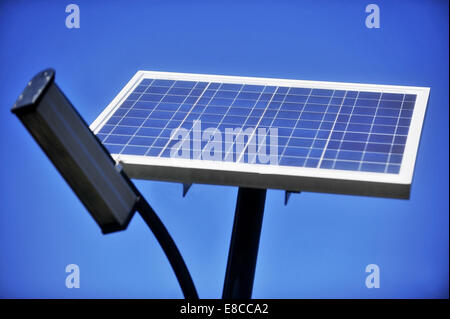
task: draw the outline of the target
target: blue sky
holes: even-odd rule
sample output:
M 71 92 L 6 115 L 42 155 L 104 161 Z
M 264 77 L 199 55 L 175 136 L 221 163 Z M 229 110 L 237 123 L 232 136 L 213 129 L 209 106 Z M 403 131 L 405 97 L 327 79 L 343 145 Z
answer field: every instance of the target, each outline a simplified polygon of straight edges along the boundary
M 56 68 L 56 81 L 87 122 L 91 123 L 127 82 L 137 70 L 150 70 L 419 86 L 432 87 L 416 165 L 410 200 L 401 200 L 309 193 L 292 196 L 288 206 L 284 208 L 282 191 L 268 190 L 253 295 L 257 298 L 448 298 L 449 269 L 448 170 L 449 163 L 448 28 L 448 1 L 379 1 L 381 29 L 365 28 L 367 1 L 278 1 L 220 2 L 204 1 L 182 2 L 76 1 L 81 11 L 81 29 L 66 29 L 66 1 L 1 1 L 0 6 L 0 146 L 3 172 L 0 184 L 2 207 L 0 214 L 0 298 L 181 298 L 182 294 L 171 268 L 156 240 L 137 214 L 126 231 L 105 236 L 23 126 L 9 111 L 28 80 L 37 72 L 47 67 Z M 148 181 L 135 182 L 169 229 L 183 255 L 202 298 L 220 298 L 222 289 L 237 192 L 237 187 L 194 185 L 185 199 L 181 197 L 182 186 L 178 184 Z M 80 268 L 80 289 L 66 289 L 65 266 L 76 263 Z M 373 263 L 380 267 L 381 285 L 379 289 L 367 289 L 365 267 Z

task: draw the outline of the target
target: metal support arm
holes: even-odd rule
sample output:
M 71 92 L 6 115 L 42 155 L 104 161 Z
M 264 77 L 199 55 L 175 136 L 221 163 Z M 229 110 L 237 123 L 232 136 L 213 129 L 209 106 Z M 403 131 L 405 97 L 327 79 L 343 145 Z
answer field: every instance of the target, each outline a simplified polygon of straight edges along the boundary
M 198 295 L 191 276 L 181 254 L 172 238 L 164 225 L 155 212 L 145 199 L 141 195 L 137 206 L 137 210 L 143 219 L 155 236 L 167 257 L 173 269 L 186 299 L 198 299 Z

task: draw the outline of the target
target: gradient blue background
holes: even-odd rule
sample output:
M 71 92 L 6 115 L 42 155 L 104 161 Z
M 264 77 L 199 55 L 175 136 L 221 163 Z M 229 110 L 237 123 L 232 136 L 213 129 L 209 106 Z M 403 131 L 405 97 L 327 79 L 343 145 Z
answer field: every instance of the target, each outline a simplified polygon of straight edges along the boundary
M 381 29 L 367 29 L 364 23 L 368 1 L 272 1 L 233 2 L 187 1 L 155 3 L 140 1 L 76 1 L 81 11 L 81 28 L 68 30 L 65 26 L 67 1 L 0 1 L 0 140 L 1 164 L 0 195 L 0 298 L 181 298 L 182 294 L 175 277 L 160 247 L 139 216 L 135 216 L 126 231 L 105 236 L 25 129 L 9 110 L 29 79 L 37 72 L 49 66 L 55 68 L 57 82 L 86 120 L 91 123 L 137 70 L 151 70 L 419 86 L 432 87 L 414 178 L 410 201 L 309 193 L 292 196 L 289 206 L 283 207 L 283 191 L 268 190 L 253 296 L 257 298 L 448 298 L 449 268 L 448 170 L 449 160 L 449 95 L 448 1 L 376 1 L 381 10 Z M 138 186 L 165 223 L 183 254 L 202 298 L 220 298 L 222 289 L 237 192 L 237 187 L 194 185 L 184 199 L 179 184 L 137 180 Z M 377 263 L 381 270 L 381 289 L 365 288 L 365 265 Z M 67 289 L 65 267 L 72 263 L 79 264 L 81 272 L 81 289 Z

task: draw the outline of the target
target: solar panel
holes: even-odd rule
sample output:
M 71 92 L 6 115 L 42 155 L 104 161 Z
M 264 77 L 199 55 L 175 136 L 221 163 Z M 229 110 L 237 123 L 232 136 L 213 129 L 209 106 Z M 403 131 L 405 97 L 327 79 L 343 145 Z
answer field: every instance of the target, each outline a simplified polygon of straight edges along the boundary
M 90 127 L 131 177 L 191 183 L 205 183 L 267 188 L 277 188 L 295 191 L 299 190 L 395 197 L 408 197 L 417 150 L 429 92 L 427 88 L 255 78 L 139 71 Z

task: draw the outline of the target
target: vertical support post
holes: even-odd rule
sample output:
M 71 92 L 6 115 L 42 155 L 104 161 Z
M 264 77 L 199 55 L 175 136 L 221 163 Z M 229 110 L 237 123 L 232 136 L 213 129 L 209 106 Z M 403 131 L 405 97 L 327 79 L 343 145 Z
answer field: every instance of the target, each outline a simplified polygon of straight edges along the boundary
M 223 292 L 223 299 L 251 299 L 252 292 L 257 258 L 266 194 L 266 189 L 257 189 L 240 187 L 238 193 L 232 234 L 229 251 L 226 273 Z

